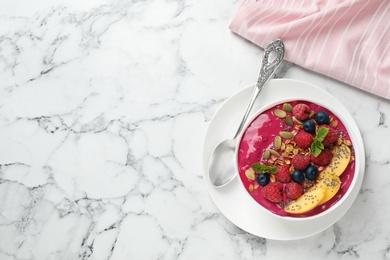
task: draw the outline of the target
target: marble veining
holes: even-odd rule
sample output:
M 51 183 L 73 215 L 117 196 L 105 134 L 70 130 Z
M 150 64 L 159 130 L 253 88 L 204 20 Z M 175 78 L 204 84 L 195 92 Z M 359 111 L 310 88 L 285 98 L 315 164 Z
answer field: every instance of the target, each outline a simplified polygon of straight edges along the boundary
M 29 2 L 8 0 L 0 3 L 0 259 L 279 259 L 284 258 L 317 259 L 390 259 L 390 230 L 387 219 L 390 212 L 390 205 L 385 199 L 390 193 L 388 120 L 390 105 L 388 101 L 285 62 L 275 77 L 298 79 L 317 85 L 336 96 L 350 111 L 362 132 L 367 156 L 366 176 L 359 196 L 348 213 L 332 227 L 312 237 L 296 241 L 274 241 L 254 236 L 236 227 L 220 213 L 209 197 L 204 185 L 201 153 L 203 139 L 208 123 L 219 106 L 232 94 L 256 80 L 263 50 L 229 32 L 228 26 L 240 1 L 193 1 L 154 0 L 150 1 L 74 1 L 60 2 L 44 0 Z

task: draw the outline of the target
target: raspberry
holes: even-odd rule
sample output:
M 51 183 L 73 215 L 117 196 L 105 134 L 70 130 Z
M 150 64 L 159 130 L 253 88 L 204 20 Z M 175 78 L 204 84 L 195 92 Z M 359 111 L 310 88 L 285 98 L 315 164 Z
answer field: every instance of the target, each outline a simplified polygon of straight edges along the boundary
M 305 104 L 302 103 L 295 105 L 292 112 L 295 117 L 300 120 L 306 120 L 308 118 L 310 111 L 310 107 Z
M 306 169 L 306 168 L 310 163 L 310 158 L 309 156 L 305 156 L 301 154 L 298 154 L 293 157 L 291 162 L 294 168 L 295 169 L 302 170 Z
M 328 165 L 331 161 L 333 157 L 333 156 L 332 152 L 328 149 L 324 149 L 316 158 L 312 153 L 310 157 L 311 162 L 312 162 L 317 165 L 322 166 Z
M 323 128 L 325 127 L 329 129 L 328 133 L 323 141 L 324 146 L 327 147 L 328 147 L 336 141 L 339 137 L 339 136 L 335 129 L 327 125 L 323 125 L 318 128 Z
M 300 148 L 305 149 L 310 147 L 313 140 L 313 136 L 310 134 L 302 130 L 294 137 L 294 139 L 296 143 Z
M 263 197 L 270 201 L 274 203 L 280 203 L 282 200 L 281 189 L 282 191 L 283 185 L 279 182 L 270 182 L 270 183 L 262 188 L 261 193 Z
M 291 182 L 286 185 L 285 193 L 288 198 L 292 199 L 296 199 L 302 195 L 303 193 L 303 188 L 300 184 L 293 182 Z
M 290 182 L 292 179 L 291 180 L 291 175 L 289 170 L 289 166 L 287 165 L 281 165 L 283 166 L 278 166 L 277 169 L 278 169 L 276 174 L 275 176 L 276 180 L 277 180 L 284 183 Z

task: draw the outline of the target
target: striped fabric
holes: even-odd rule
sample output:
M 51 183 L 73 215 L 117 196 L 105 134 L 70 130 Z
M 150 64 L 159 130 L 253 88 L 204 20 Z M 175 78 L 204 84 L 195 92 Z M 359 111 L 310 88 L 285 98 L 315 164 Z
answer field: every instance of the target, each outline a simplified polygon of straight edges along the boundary
M 282 39 L 285 44 L 286 50 L 285 59 L 303 67 L 344 82 L 390 100 L 390 0 L 257 0 L 242 0 L 230 27 L 232 31 L 263 48 L 272 40 L 278 38 Z

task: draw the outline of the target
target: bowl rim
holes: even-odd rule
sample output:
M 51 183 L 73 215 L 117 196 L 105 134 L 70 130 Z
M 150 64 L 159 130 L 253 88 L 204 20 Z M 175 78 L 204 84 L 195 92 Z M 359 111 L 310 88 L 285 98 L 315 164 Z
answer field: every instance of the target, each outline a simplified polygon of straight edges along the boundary
M 341 206 L 347 199 L 356 185 L 357 180 L 360 173 L 360 152 L 355 152 L 359 147 L 354 145 L 358 143 L 356 134 L 352 130 L 349 124 L 347 124 L 343 114 L 340 114 L 337 110 L 332 107 L 317 100 L 316 101 L 310 100 L 306 97 L 299 98 L 295 97 L 285 98 L 276 99 L 258 108 L 256 112 L 249 117 L 243 127 L 242 130 L 236 139 L 236 146 L 234 160 L 235 169 L 237 177 L 240 183 L 240 189 L 243 189 L 245 194 L 251 198 L 257 205 L 261 209 L 271 215 L 284 220 L 299 221 L 304 221 L 317 219 L 329 214 L 334 211 Z M 301 101 L 310 102 L 323 107 L 330 111 L 340 119 L 347 130 L 348 134 L 352 141 L 352 145 L 355 151 L 354 156 L 355 156 L 355 168 L 353 178 L 350 185 L 348 189 L 341 199 L 324 211 L 315 215 L 304 217 L 295 217 L 292 215 L 286 216 L 282 216 L 272 212 L 253 199 L 253 198 L 245 188 L 242 181 L 240 174 L 238 170 L 238 148 L 245 131 L 254 120 L 262 113 L 268 109 L 280 104 L 287 102 L 291 102 L 293 101 Z

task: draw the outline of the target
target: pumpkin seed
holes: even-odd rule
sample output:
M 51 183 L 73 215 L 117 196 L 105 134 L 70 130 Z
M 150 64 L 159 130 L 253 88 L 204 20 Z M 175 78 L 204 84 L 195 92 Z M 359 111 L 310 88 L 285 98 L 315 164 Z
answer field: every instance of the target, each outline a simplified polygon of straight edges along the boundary
M 284 103 L 283 105 L 283 109 L 287 112 L 292 112 L 292 108 L 291 104 L 288 103 Z
M 298 119 L 294 116 L 293 119 L 297 122 L 302 125 L 303 123 L 304 122 Z
M 270 158 L 270 151 L 268 150 L 266 150 L 263 155 L 263 158 L 267 160 Z
M 293 126 L 294 124 L 292 117 L 289 115 L 287 115 L 285 119 L 286 120 L 286 124 L 289 126 Z
M 312 109 L 309 113 L 308 118 L 310 118 L 314 116 L 315 113 Z
M 282 138 L 280 136 L 276 136 L 274 140 L 274 146 L 276 149 L 280 149 L 281 147 L 282 142 Z
M 273 150 L 269 150 L 272 155 L 279 157 L 281 155 L 279 153 Z
M 275 109 L 274 111 L 274 115 L 280 118 L 285 118 L 286 116 L 286 112 L 283 110 L 279 109 Z
M 293 138 L 294 137 L 293 133 L 285 131 L 281 131 L 279 134 L 282 138 L 289 139 Z
M 250 180 L 255 180 L 255 174 L 253 170 L 249 169 L 245 171 L 245 176 Z

